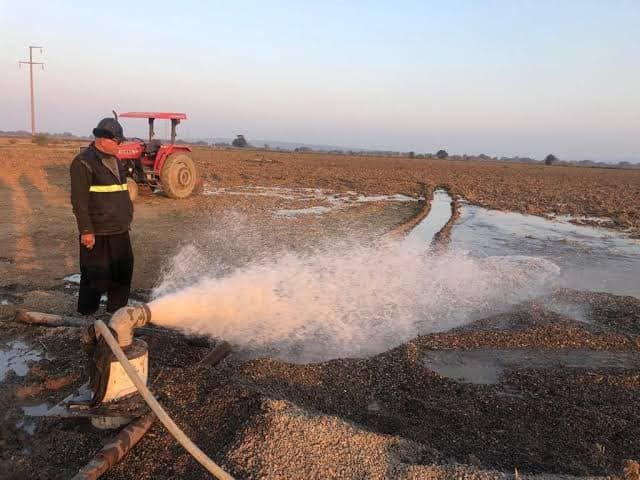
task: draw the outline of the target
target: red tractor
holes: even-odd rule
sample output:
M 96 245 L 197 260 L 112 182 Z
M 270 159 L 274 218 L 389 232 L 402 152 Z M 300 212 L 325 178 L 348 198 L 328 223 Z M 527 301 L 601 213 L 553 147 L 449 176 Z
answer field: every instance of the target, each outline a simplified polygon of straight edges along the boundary
M 128 173 L 128 188 L 132 200 L 136 198 L 138 193 L 138 185 L 143 185 L 153 190 L 159 186 L 168 197 L 179 199 L 186 198 L 192 193 L 199 183 L 198 174 L 195 164 L 189 154 L 191 149 L 185 146 L 175 145 L 176 127 L 181 121 L 188 118 L 185 113 L 160 112 L 128 112 L 117 115 L 121 118 L 148 118 L 149 132 L 148 142 L 138 138 L 129 138 L 119 145 L 118 158 L 125 163 Z M 163 145 L 160 141 L 154 139 L 154 122 L 157 119 L 171 120 L 171 144 Z

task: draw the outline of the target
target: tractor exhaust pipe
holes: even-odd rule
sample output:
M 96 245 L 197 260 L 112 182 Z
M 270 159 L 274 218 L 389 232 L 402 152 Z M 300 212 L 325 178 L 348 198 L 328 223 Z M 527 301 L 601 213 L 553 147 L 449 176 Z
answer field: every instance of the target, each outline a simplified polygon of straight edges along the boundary
M 144 326 L 151 321 L 151 311 L 147 303 L 136 306 L 127 306 L 119 309 L 113 314 L 109 322 L 109 327 L 114 330 L 117 336 L 119 347 L 124 348 L 132 344 L 134 329 Z

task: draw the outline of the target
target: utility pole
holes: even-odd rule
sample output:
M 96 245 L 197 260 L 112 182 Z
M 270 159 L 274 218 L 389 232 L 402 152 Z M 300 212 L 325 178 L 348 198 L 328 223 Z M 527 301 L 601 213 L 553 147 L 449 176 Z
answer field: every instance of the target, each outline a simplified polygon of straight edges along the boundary
M 23 64 L 28 64 L 30 73 L 30 98 L 31 120 L 31 124 L 32 136 L 35 136 L 36 132 L 35 121 L 34 87 L 33 70 L 33 65 L 42 65 L 42 69 L 44 70 L 44 62 L 33 62 L 33 49 L 39 49 L 42 55 L 42 47 L 36 46 L 29 46 L 29 61 L 19 61 L 19 67 Z

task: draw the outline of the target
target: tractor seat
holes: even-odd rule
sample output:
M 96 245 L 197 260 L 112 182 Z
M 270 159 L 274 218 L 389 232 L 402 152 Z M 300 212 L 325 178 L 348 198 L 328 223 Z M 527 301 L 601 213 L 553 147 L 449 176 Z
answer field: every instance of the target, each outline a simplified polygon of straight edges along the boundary
M 154 139 L 145 144 L 145 154 L 152 156 L 155 156 L 159 150 L 161 146 L 162 145 L 160 140 L 156 140 Z

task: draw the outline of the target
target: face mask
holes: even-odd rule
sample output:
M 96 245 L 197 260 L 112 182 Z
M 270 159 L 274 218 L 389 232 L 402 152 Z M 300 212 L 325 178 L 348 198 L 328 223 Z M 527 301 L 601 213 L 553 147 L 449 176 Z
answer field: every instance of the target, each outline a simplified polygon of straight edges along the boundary
M 118 146 L 118 142 L 112 139 L 104 138 L 95 138 L 95 145 L 98 150 L 106 154 L 116 156 L 118 152 L 119 147 Z

